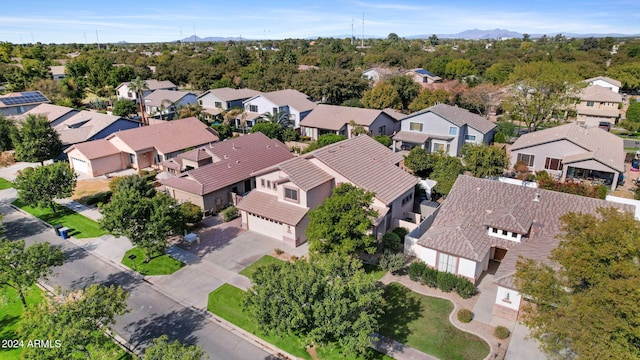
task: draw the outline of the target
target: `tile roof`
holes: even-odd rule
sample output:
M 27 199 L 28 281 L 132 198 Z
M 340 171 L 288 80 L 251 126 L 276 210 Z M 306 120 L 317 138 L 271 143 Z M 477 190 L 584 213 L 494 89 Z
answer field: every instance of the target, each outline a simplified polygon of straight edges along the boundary
M 329 174 L 310 162 L 309 160 L 303 157 L 298 157 L 277 165 L 277 168 L 281 170 L 288 175 L 288 179 L 303 190 L 308 191 L 328 181 L 333 180 L 333 176 Z
M 452 136 L 446 136 L 413 131 L 400 131 L 392 137 L 394 140 L 410 142 L 411 143 L 424 143 L 430 139 L 437 139 L 450 141 L 455 138 Z
M 168 80 L 166 80 L 160 81 L 152 79 L 148 79 L 150 80 L 145 80 L 148 89 L 151 90 L 167 89 L 176 88 L 175 84 Z
M 265 93 L 255 96 L 263 96 L 279 106 L 283 106 L 287 105 L 301 112 L 302 112 L 314 109 L 317 106 L 314 102 L 310 101 L 308 96 L 296 90 L 290 89 L 285 89 L 287 90 L 282 90 Z
M 369 136 L 361 135 L 332 144 L 306 154 L 305 157 L 317 159 L 343 176 L 357 186 L 375 193 L 376 198 L 388 205 L 409 189 L 417 184 L 417 178 L 400 169 L 397 165 L 402 159 L 402 154 L 395 153 Z
M 580 100 L 585 101 L 605 102 L 622 103 L 622 95 L 607 88 L 597 85 L 593 85 L 585 88 L 580 92 Z
M 72 144 L 87 141 L 116 122 L 123 121 L 139 124 L 139 122 L 134 120 L 124 118 L 117 116 L 90 111 L 83 110 L 72 116 L 54 127 L 56 131 L 60 134 L 60 138 L 64 145 Z
M 252 191 L 238 203 L 237 208 L 244 211 L 290 225 L 297 225 L 304 217 L 309 209 L 306 208 L 289 204 L 278 200 L 277 196 L 254 190 Z
M 195 117 L 188 118 L 164 122 L 154 125 L 146 126 L 128 130 L 121 131 L 111 134 L 107 139 L 117 137 L 133 150 L 138 151 L 155 147 L 161 154 L 166 154 L 192 147 L 215 142 L 219 140 L 214 131 Z
M 189 171 L 176 177 L 169 178 L 162 181 L 164 185 L 184 190 L 199 195 L 207 194 L 252 177 L 252 173 L 274 165 L 292 158 L 293 156 L 285 145 L 277 140 L 269 138 L 259 132 L 211 144 L 205 148 L 196 149 L 178 156 L 178 157 L 196 159 L 202 154 L 202 158 L 208 156 L 214 158 L 214 162 Z
M 516 151 L 530 147 L 552 142 L 566 140 L 579 146 L 585 149 L 585 153 L 590 153 L 592 158 L 611 168 L 620 172 L 624 172 L 624 164 L 625 156 L 623 140 L 617 136 L 597 127 L 587 128 L 582 127 L 574 123 L 563 125 L 534 132 L 522 135 L 515 141 L 511 148 L 512 153 Z
M 540 189 L 527 187 L 461 175 L 457 179 L 433 224 L 418 240 L 418 245 L 481 262 L 493 246 L 508 249 L 507 256 L 503 261 L 496 275 L 497 280 L 513 275 L 518 254 L 525 254 L 531 257 L 535 256 L 541 260 L 546 258 L 551 250 L 557 246 L 558 241 L 554 238 L 561 230 L 560 217 L 569 212 L 577 212 L 595 214 L 598 208 L 614 206 L 624 211 L 634 212 L 634 206 L 613 203 L 602 200 Z M 494 224 L 504 226 L 526 226 L 531 221 L 528 237 L 523 237 L 520 243 L 487 235 L 487 224 Z
M 362 126 L 370 126 L 378 117 L 387 115 L 383 110 L 368 109 L 336 105 L 320 104 L 300 122 L 300 126 L 333 130 L 339 130 L 347 124 L 353 121 Z
M 226 88 L 222 88 L 212 89 L 207 91 L 200 95 L 199 98 L 203 97 L 210 93 L 214 94 L 215 96 L 224 101 L 230 101 L 237 100 L 248 99 L 257 95 L 262 94 L 259 91 L 247 88 L 237 89 L 225 87 Z
M 383 111 L 396 120 L 399 121 L 405 117 L 407 116 L 407 115 L 398 111 L 394 109 L 388 108 L 387 108 L 383 110 Z
M 166 106 L 172 105 L 179 101 L 183 98 L 189 94 L 194 94 L 191 92 L 183 91 L 179 91 L 159 89 L 152 92 L 148 95 L 144 97 L 144 104 L 147 106 L 159 107 L 163 105 Z M 167 99 L 171 103 L 169 104 L 167 103 Z
M 426 113 L 431 112 L 460 127 L 466 125 L 484 134 L 485 134 L 492 130 L 496 127 L 496 124 L 476 114 L 472 113 L 465 109 L 455 106 L 444 104 L 438 104 L 428 108 L 411 114 L 404 118 L 403 120 L 412 117 Z
M 604 108 L 588 107 L 579 105 L 577 108 L 577 113 L 581 115 L 597 117 L 617 118 L 620 114 L 619 108 Z
M 76 149 L 80 151 L 87 159 L 91 160 L 103 157 L 120 153 L 121 151 L 108 141 L 105 139 L 100 139 L 92 141 L 80 143 L 73 145 L 65 150 L 64 153 L 69 153 L 71 150 Z
M 589 82 L 589 83 L 593 82 L 597 80 L 602 80 L 618 87 L 622 87 L 620 86 L 622 85 L 620 81 L 613 79 L 609 77 L 603 76 L 600 76 L 591 78 L 585 80 L 585 82 Z
M 50 66 L 50 71 L 54 76 L 57 75 L 63 75 L 66 73 L 64 64 L 61 66 Z
M 80 112 L 77 110 L 72 108 L 45 103 L 38 105 L 34 108 L 22 114 L 17 116 L 12 117 L 19 120 L 25 119 L 27 115 L 32 114 L 36 115 L 37 114 L 45 115 L 50 122 L 52 122 L 67 114 L 71 112 Z

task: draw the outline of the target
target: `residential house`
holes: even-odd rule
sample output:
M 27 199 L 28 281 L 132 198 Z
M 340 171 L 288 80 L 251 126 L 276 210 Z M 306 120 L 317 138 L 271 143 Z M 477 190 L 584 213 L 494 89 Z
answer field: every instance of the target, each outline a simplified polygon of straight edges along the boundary
M 394 149 L 400 148 L 406 150 L 419 146 L 430 153 L 442 151 L 451 156 L 459 156 L 461 148 L 465 143 L 478 144 L 491 144 L 496 127 L 494 123 L 478 115 L 461 108 L 444 104 L 439 104 L 406 116 L 402 119 L 400 130 L 393 138 L 394 144 Z
M 400 153 L 395 153 L 369 136 L 361 135 L 319 149 L 254 173 L 257 187 L 238 203 L 237 207 L 241 213 L 243 228 L 250 230 L 281 240 L 291 246 L 298 246 L 307 240 L 305 231 L 309 222 L 308 211 L 322 204 L 336 186 L 346 182 L 376 194 L 372 206 L 378 213 L 373 232 L 379 240 L 383 233 L 409 219 L 413 225 L 419 223 L 419 215 L 413 213 L 413 197 L 417 179 L 397 166 L 403 158 Z
M 604 76 L 600 76 L 592 78 L 584 80 L 591 86 L 595 85 L 600 86 L 606 88 L 611 91 L 618 93 L 621 86 L 621 82 L 617 80 Z
M 432 224 L 424 233 L 412 232 L 405 239 L 405 254 L 415 257 L 437 270 L 458 275 L 476 283 L 485 275 L 484 281 L 491 279 L 498 286 L 493 311 L 495 315 L 515 320 L 524 298 L 514 285 L 516 262 L 521 258 L 534 260 L 550 264 L 549 255 L 559 242 L 558 236 L 561 232 L 561 216 L 570 212 L 577 212 L 597 215 L 597 208 L 614 206 L 622 211 L 634 212 L 634 206 L 614 203 L 603 200 L 511 184 L 461 175 L 454 184 L 446 200 L 441 206 Z M 493 269 L 498 266 L 494 276 L 486 272 L 489 268 Z
M 398 131 L 401 123 L 393 116 L 388 114 L 385 110 L 368 109 L 324 104 L 320 104 L 300 122 L 301 135 L 308 136 L 315 141 L 320 135 L 329 133 L 342 135 L 348 138 L 352 138 L 352 133 L 354 126 L 361 126 L 375 136 L 380 135 L 391 135 Z
M 284 144 L 277 140 L 269 138 L 260 132 L 246 135 L 194 149 L 181 154 L 162 163 L 161 166 L 176 175 L 162 180 L 166 193 L 180 202 L 189 201 L 199 206 L 206 211 L 219 212 L 228 204 L 234 202 L 233 194 L 243 195 L 255 188 L 255 177 L 251 174 L 294 157 Z
M 249 89 L 218 88 L 206 91 L 197 98 L 198 104 L 202 106 L 205 117 L 210 120 L 219 115 L 223 112 L 235 108 L 243 108 L 243 102 L 248 99 L 260 94 L 260 92 L 255 90 Z
M 398 72 L 388 68 L 374 67 L 367 70 L 363 72 L 363 77 L 368 79 L 375 84 L 381 81 L 383 81 L 396 74 Z
M 563 181 L 570 179 L 577 181 L 586 181 L 609 185 L 613 191 L 624 173 L 625 154 L 623 140 L 619 137 L 597 127 L 587 128 L 573 123 L 521 135 L 511 147 L 511 165 L 521 162 L 527 165 L 531 171 L 545 170 L 556 179 Z
M 610 124 L 616 124 L 620 116 L 620 109 L 622 105 L 622 96 L 618 93 L 599 85 L 592 85 L 583 89 L 580 94 L 580 103 L 576 106 L 577 114 L 577 122 L 588 127 L 598 126 L 602 122 L 606 122 Z
M 316 107 L 316 104 L 310 100 L 308 96 L 296 90 L 290 89 L 284 90 L 262 93 L 244 101 L 243 105 L 245 110 L 247 121 L 247 126 L 251 128 L 257 119 L 261 118 L 263 114 L 268 113 L 272 114 L 286 112 L 289 114 L 289 119 L 294 123 L 294 128 L 298 129 L 302 120 Z
M 72 168 L 78 172 L 92 176 L 98 176 L 130 168 L 141 170 L 148 167 L 156 167 L 162 162 L 174 157 L 188 149 L 205 145 L 218 141 L 218 137 L 213 130 L 194 117 L 121 131 L 113 133 L 105 138 L 73 145 L 65 150 Z
M 51 103 L 49 99 L 44 96 L 40 91 L 28 91 L 26 92 L 18 92 L 0 95 L 0 115 L 9 116 L 20 115 L 34 108 L 40 104 L 47 103 Z
M 53 80 L 61 80 L 65 78 L 66 76 L 66 72 L 64 64 L 63 66 L 50 66 L 50 72 Z
M 19 115 L 12 116 L 12 118 L 20 122 L 24 120 L 28 115 L 43 116 L 47 118 L 51 126 L 54 127 L 58 125 L 68 119 L 79 113 L 80 111 L 70 107 L 60 106 L 48 103 L 43 103 L 38 105 L 30 110 Z
M 143 89 L 142 96 L 143 98 L 151 93 L 156 90 L 166 90 L 177 91 L 177 86 L 168 80 L 160 81 L 151 79 L 145 81 L 147 89 Z M 138 95 L 136 91 L 130 88 L 130 82 L 124 82 L 119 85 L 116 89 L 116 94 L 119 99 L 127 99 L 132 100 L 138 102 Z
M 436 83 L 442 82 L 442 78 L 422 68 L 418 68 L 407 71 L 405 74 L 411 76 L 414 82 L 421 84 L 425 84 Z
M 159 118 L 162 120 L 169 120 L 174 118 L 179 108 L 187 105 L 188 104 L 195 104 L 197 100 L 197 96 L 195 93 L 186 91 L 162 90 L 156 90 L 144 97 L 144 102 L 145 112 L 150 116 Z

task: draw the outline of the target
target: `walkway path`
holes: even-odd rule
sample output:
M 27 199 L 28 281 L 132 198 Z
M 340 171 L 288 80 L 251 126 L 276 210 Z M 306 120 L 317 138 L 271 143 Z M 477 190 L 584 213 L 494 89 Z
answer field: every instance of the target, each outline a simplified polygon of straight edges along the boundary
M 380 352 L 384 353 L 392 357 L 397 360 L 439 360 L 432 356 L 417 350 L 404 344 L 398 342 L 394 340 L 378 334 L 380 340 L 372 346 Z

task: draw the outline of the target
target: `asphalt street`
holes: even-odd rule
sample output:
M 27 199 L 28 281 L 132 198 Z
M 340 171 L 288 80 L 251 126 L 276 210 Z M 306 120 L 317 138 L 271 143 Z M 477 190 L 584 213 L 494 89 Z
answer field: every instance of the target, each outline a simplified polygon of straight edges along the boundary
M 4 216 L 6 235 L 9 239 L 24 239 L 28 244 L 47 241 L 52 244 L 61 246 L 67 255 L 67 259 L 63 266 L 54 268 L 54 275 L 46 279 L 45 283 L 54 288 L 69 289 L 79 289 L 94 283 L 122 285 L 130 294 L 128 304 L 129 312 L 118 319 L 112 329 L 137 350 L 144 349 L 150 340 L 163 334 L 185 343 L 198 344 L 208 353 L 211 359 L 278 359 L 257 344 L 243 338 L 216 323 L 196 310 L 184 306 L 154 289 L 152 285 L 109 262 L 96 256 L 82 248 L 55 235 L 54 231 L 34 218 L 14 209 L 5 203 L 0 202 L 0 211 Z

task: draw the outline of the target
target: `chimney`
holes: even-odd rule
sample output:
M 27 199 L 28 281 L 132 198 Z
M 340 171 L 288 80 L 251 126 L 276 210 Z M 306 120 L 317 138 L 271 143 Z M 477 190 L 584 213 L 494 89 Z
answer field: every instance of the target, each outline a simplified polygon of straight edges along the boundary
M 536 192 L 534 195 L 533 201 L 536 202 L 540 202 L 540 193 Z

